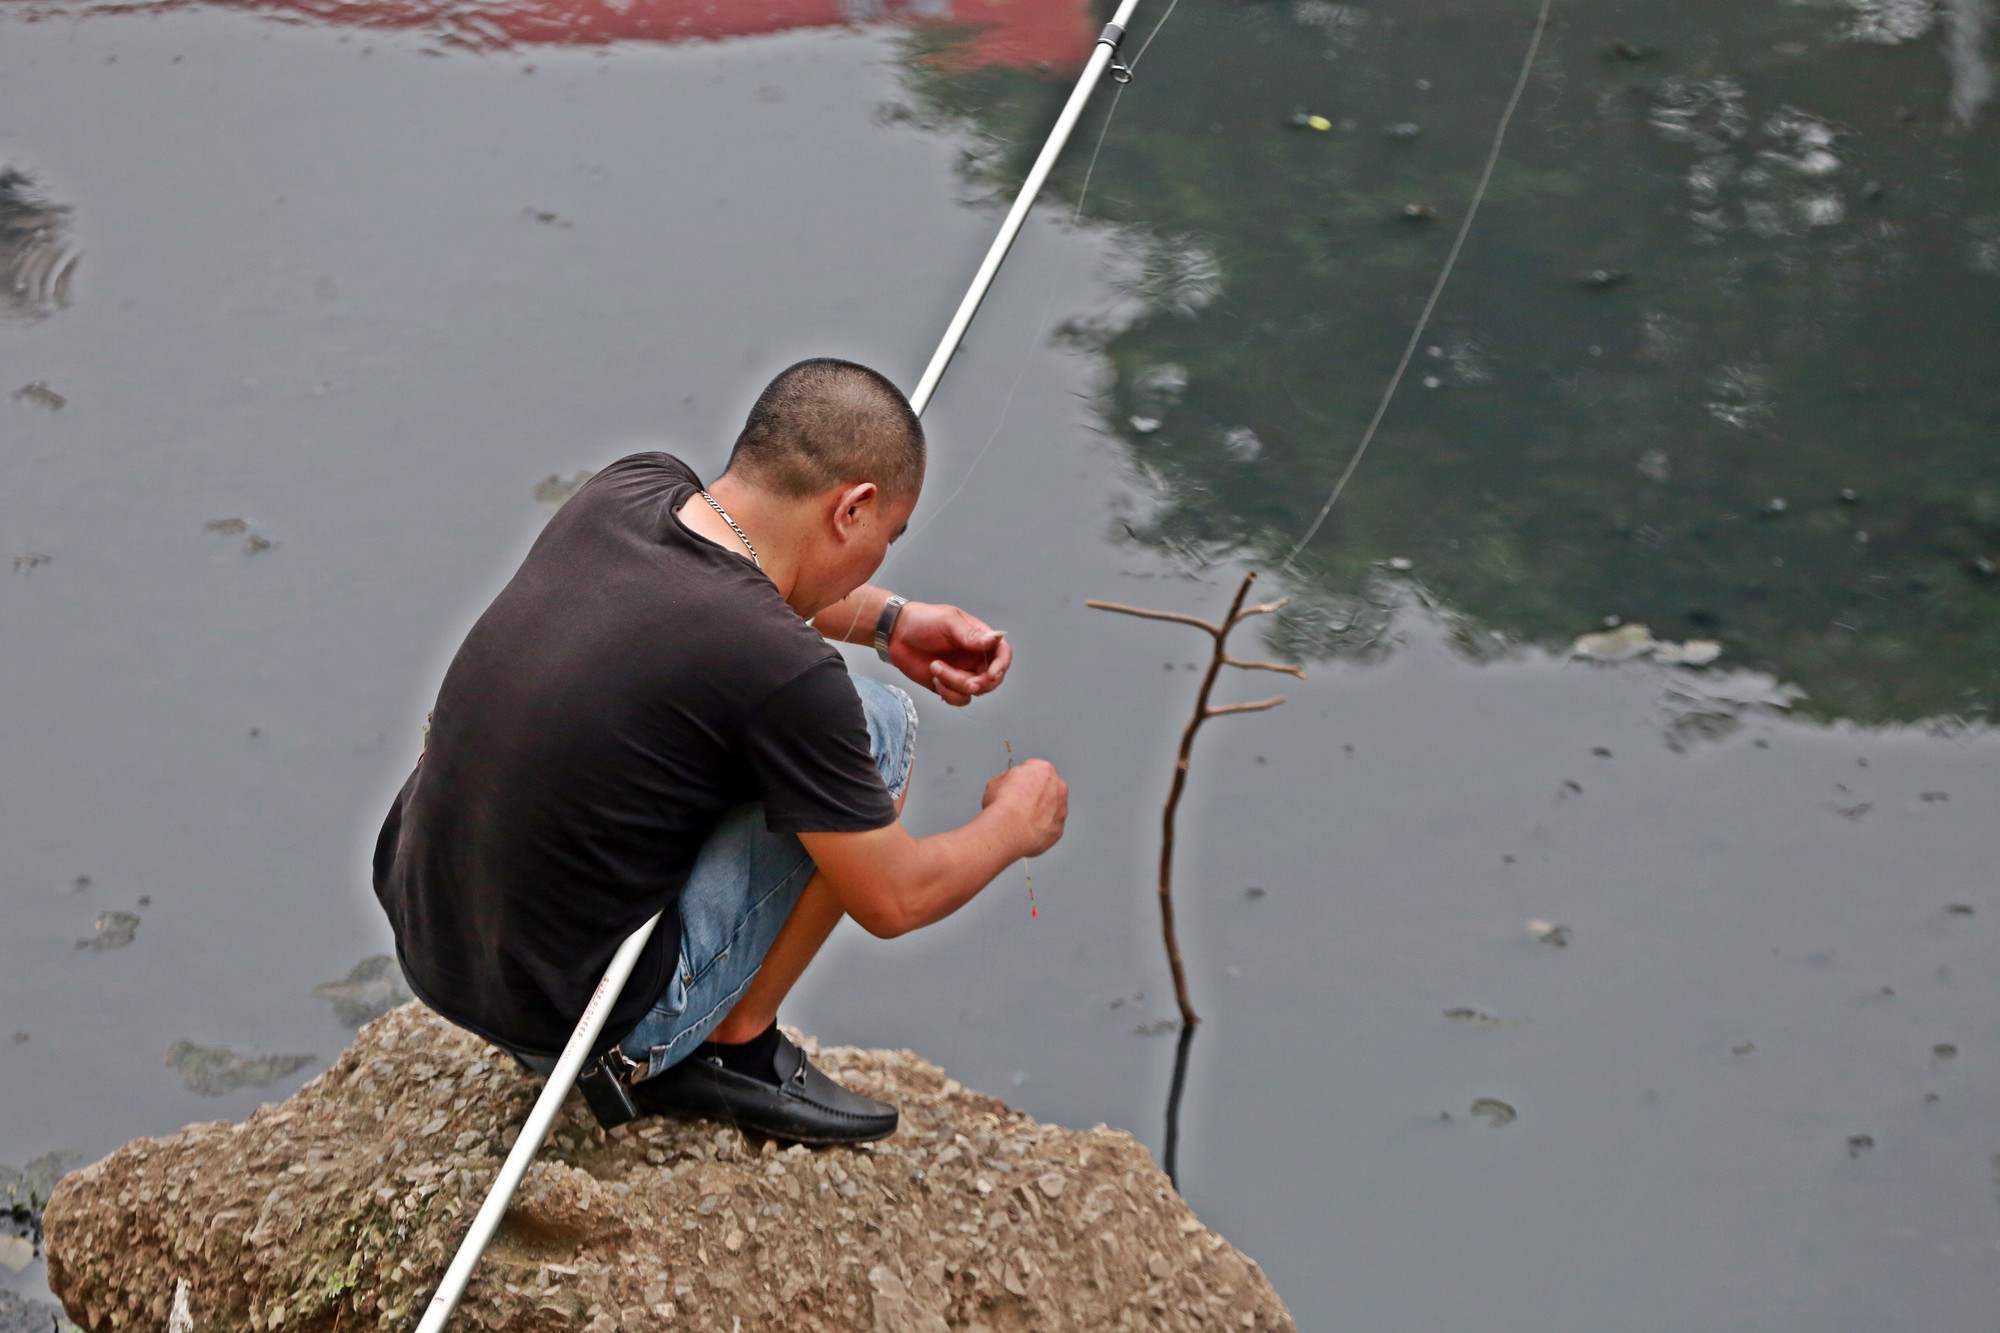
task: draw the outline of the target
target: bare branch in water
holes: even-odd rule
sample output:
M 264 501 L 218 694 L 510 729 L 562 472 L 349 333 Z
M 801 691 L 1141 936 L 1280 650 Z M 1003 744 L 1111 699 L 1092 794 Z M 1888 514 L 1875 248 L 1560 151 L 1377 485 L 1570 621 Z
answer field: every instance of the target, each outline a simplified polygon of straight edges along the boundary
M 1265 700 L 1213 706 L 1205 710 L 1204 717 L 1213 717 L 1231 714 L 1256 712 L 1269 710 L 1286 702 L 1286 696 L 1276 696 Z
M 1211 635 L 1220 635 L 1223 631 L 1219 626 L 1190 615 L 1134 607 L 1127 605 L 1092 599 L 1086 601 L 1086 607 L 1143 618 L 1185 624 L 1202 630 Z
M 1250 616 L 1274 613 L 1287 604 L 1288 598 L 1245 608 L 1244 602 L 1257 576 L 1254 571 L 1246 574 L 1221 622 L 1211 623 L 1193 616 L 1095 600 L 1085 602 L 1091 608 L 1148 619 L 1188 625 L 1208 633 L 1214 641 L 1213 654 L 1201 682 L 1192 713 L 1182 733 L 1170 790 L 1164 807 L 1159 875 L 1159 897 L 1164 941 L 1184 1028 L 1182 1057 L 1186 1050 L 1185 1036 L 1200 1021 L 1192 1006 L 1175 926 L 1172 881 L 1178 807 L 1186 787 L 1194 739 L 1202 723 L 1212 717 L 1269 710 L 1285 702 L 1284 696 L 1237 704 L 1210 705 L 1213 688 L 1223 667 L 1281 672 L 1305 679 L 1304 671 L 1296 666 L 1230 657 L 1226 645 L 1228 634 Z
M 1242 620 L 1259 615 L 1275 613 L 1289 604 L 1290 599 L 1286 597 L 1265 603 L 1243 608 L 1233 614 L 1229 622 L 1232 626 Z
M 1256 660 L 1245 660 L 1225 655 L 1224 660 L 1226 665 L 1243 669 L 1264 670 L 1289 674 L 1303 681 L 1306 677 L 1303 669 L 1295 665 Z

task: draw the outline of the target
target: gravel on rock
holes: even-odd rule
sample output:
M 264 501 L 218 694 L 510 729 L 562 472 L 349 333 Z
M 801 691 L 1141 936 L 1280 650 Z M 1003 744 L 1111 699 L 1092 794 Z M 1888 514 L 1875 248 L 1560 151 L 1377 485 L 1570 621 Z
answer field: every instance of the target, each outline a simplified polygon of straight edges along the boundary
M 572 1096 L 473 1281 L 454 1325 L 525 1333 L 690 1328 L 876 1333 L 1024 1330 L 1295 1330 L 1290 1315 L 1256 1264 L 1201 1224 L 1136 1139 L 1102 1126 L 1081 1133 L 1039 1123 L 909 1052 L 816 1047 L 803 1041 L 829 1075 L 903 1110 L 896 1136 L 861 1148 L 791 1148 L 709 1122 L 648 1118 L 606 1133 Z M 411 1328 L 486 1191 L 539 1085 L 499 1052 L 412 1002 L 369 1024 L 331 1068 L 285 1102 L 260 1108 L 241 1123 L 194 1124 L 167 1138 L 138 1140 L 66 1178 L 45 1213 L 49 1278 L 71 1317 L 89 1331 L 165 1326 L 183 1280 L 195 1331 L 286 1329 L 289 1333 Z

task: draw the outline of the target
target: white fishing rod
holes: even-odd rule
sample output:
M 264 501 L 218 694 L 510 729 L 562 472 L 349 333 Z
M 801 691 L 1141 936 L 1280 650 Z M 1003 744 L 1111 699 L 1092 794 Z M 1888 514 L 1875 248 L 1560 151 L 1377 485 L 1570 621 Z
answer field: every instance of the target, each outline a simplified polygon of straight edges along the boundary
M 662 916 L 656 914 L 621 942 L 556 1063 L 419 1324 L 416 1333 L 442 1333 L 480 1259 L 498 1229 L 509 1204 L 586 1064 L 606 1052 L 599 1046 L 610 1011 Z M 1112 20 L 1100 34 L 1085 67 L 909 400 L 919 417 L 924 412 L 1091 95 L 1108 68 L 1117 82 L 1129 81 L 1131 71 L 1116 58 L 1137 0 L 1121 0 Z M 630 1106 L 629 1096 L 610 1069 L 600 1066 L 592 1074 L 603 1074 L 598 1091 Z

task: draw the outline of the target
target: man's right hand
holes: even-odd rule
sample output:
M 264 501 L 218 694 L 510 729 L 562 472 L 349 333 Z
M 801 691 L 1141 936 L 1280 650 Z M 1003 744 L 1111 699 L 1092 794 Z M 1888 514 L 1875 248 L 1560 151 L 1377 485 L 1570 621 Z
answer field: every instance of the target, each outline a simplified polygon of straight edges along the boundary
M 1039 856 L 1051 849 L 1062 837 L 1068 811 L 1068 787 L 1053 766 L 1043 759 L 1029 759 L 999 774 L 986 785 L 981 808 L 999 807 L 1013 818 L 1021 832 L 1023 847 L 1019 855 L 1026 857 Z
M 800 840 L 845 912 L 873 935 L 887 939 L 943 919 L 978 893 L 1012 863 L 1047 852 L 1061 838 L 1067 815 L 1067 785 L 1045 760 L 1028 760 L 993 779 L 986 787 L 981 815 L 964 826 L 917 840 L 898 822 L 865 832 L 800 832 Z

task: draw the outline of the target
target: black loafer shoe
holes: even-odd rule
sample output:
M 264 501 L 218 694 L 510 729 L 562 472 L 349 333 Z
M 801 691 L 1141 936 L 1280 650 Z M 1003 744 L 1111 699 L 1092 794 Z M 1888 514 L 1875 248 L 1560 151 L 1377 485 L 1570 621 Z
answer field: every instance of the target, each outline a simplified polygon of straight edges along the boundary
M 634 1102 L 645 1112 L 713 1119 L 776 1139 L 811 1144 L 858 1143 L 886 1138 L 896 1131 L 899 1115 L 895 1107 L 860 1095 L 842 1087 L 812 1065 L 800 1048 L 781 1034 L 774 1060 L 779 1079 L 774 1083 L 729 1070 L 712 1058 L 692 1057 L 631 1087 Z

